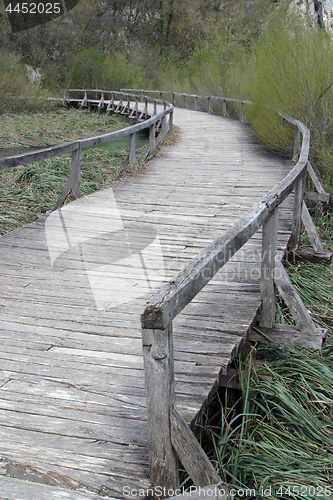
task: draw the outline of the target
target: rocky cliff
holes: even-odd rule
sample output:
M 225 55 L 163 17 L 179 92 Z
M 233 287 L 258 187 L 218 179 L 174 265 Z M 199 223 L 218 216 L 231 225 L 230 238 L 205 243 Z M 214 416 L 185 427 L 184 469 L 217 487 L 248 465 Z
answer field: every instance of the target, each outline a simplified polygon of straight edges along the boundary
M 312 18 L 314 23 L 318 24 L 323 27 L 333 35 L 333 0 L 292 0 L 292 4 L 303 13 L 308 15 Z

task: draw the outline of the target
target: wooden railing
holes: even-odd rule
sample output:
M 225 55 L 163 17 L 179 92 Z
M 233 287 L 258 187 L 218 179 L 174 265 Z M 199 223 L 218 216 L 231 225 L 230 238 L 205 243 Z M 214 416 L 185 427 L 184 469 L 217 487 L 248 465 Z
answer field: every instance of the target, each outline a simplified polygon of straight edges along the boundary
M 147 408 L 150 476 L 153 486 L 162 485 L 174 490 L 179 486 L 178 467 L 178 456 L 196 486 L 220 485 L 220 490 L 228 497 L 228 487 L 224 485 L 187 424 L 175 406 L 174 379 L 174 363 L 172 322 L 176 317 L 245 243 L 262 227 L 261 295 L 260 328 L 266 335 L 278 331 L 291 335 L 297 331 L 320 338 L 320 346 L 327 332 L 316 327 L 277 255 L 278 219 L 278 207 L 294 190 L 294 205 L 291 236 L 289 246 L 293 251 L 298 245 L 302 220 L 317 254 L 325 253 L 303 199 L 306 175 L 308 171 L 318 188 L 323 190 L 309 162 L 310 132 L 303 123 L 287 116 L 282 117 L 295 128 L 294 158 L 297 162 L 295 166 L 284 179 L 253 205 L 251 209 L 192 260 L 154 295 L 146 306 L 141 317 Z M 296 327 L 275 324 L 275 285 L 295 318 Z M 241 107 L 240 120 L 244 120 L 243 105 L 250 102 L 232 99 L 232 102 L 239 102 Z M 183 96 L 182 106 L 186 108 L 186 98 L 190 94 L 176 94 Z M 217 98 L 223 101 L 223 109 L 226 114 L 227 98 Z M 207 111 L 211 112 L 210 103 L 213 97 L 207 97 Z M 196 104 L 203 96 L 190 95 Z M 139 90 L 141 97 L 150 91 Z M 173 105 L 176 93 L 171 93 Z M 155 91 L 161 96 L 167 92 Z
M 129 138 L 129 152 L 122 166 L 130 165 L 135 167 L 136 133 L 149 128 L 149 143 L 138 161 L 139 164 L 143 162 L 168 132 L 172 132 L 173 126 L 173 106 L 168 102 L 145 97 L 143 109 L 139 109 L 139 99 L 137 95 L 125 94 L 121 92 L 98 90 L 66 89 L 63 103 L 79 101 L 81 108 L 94 103 L 99 110 L 127 115 L 132 119 L 136 119 L 138 123 L 120 130 L 84 139 L 81 139 L 63 144 L 13 156 L 5 157 L 0 159 L 0 170 L 6 169 L 62 155 L 70 152 L 72 153 L 71 172 L 70 178 L 52 210 L 59 208 L 64 202 L 70 191 L 76 199 L 80 194 L 81 150 L 127 137 Z M 148 102 L 153 103 L 152 117 L 148 115 Z M 75 99 L 70 99 L 70 93 L 83 96 Z M 162 110 L 157 113 L 157 104 L 164 106 Z M 88 96 L 93 93 L 93 97 Z M 109 95 L 109 99 L 104 98 Z
M 241 122 L 246 121 L 244 110 L 244 105 L 252 103 L 250 101 L 226 97 L 216 96 L 208 96 L 186 93 L 182 93 L 171 91 L 154 90 L 134 89 L 121 89 L 122 92 L 134 92 L 138 94 L 144 99 L 148 94 L 157 94 L 161 100 L 163 95 L 168 95 L 170 101 L 173 106 L 177 106 L 188 109 L 191 108 L 197 111 L 204 111 L 210 113 L 214 113 L 212 106 L 212 102 L 221 104 L 222 106 L 220 114 L 225 117 L 229 117 L 229 113 L 227 109 L 227 103 L 236 103 L 239 107 L 239 119 Z
M 267 335 L 277 330 L 289 333 L 297 331 L 325 339 L 326 331 L 316 327 L 277 256 L 278 207 L 294 190 L 294 205 L 290 249 L 295 250 L 298 245 L 302 221 L 308 233 L 316 254 L 320 256 L 326 255 L 304 201 L 305 176 L 308 172 L 319 192 L 319 199 L 327 200 L 328 195 L 324 191 L 309 162 L 310 132 L 303 123 L 287 116 L 282 117 L 295 128 L 294 154 L 296 165 L 285 178 L 252 206 L 250 210 L 192 260 L 153 296 L 143 311 L 141 318 L 147 409 L 150 478 L 153 486 L 161 486 L 176 491 L 179 485 L 178 456 L 187 470 L 196 486 L 219 485 L 219 498 L 228 498 L 228 487 L 223 483 L 184 419 L 175 406 L 174 379 L 174 363 L 172 322 L 176 317 L 245 243 L 262 227 L 261 295 L 260 328 Z M 131 118 L 137 119 L 139 123 L 118 131 L 86 139 L 75 141 L 39 151 L 0 159 L 0 170 L 72 152 L 72 175 L 54 208 L 59 207 L 71 189 L 79 197 L 80 157 L 81 149 L 129 136 L 128 162 L 133 164 L 135 156 L 135 133 L 149 127 L 150 139 L 147 151 L 152 151 L 156 145 L 173 126 L 173 107 L 176 103 L 176 96 L 181 96 L 182 107 L 187 108 L 191 98 L 195 109 L 200 111 L 199 101 L 205 100 L 207 112 L 212 112 L 211 102 L 215 99 L 222 102 L 222 115 L 228 116 L 227 102 L 238 103 L 240 107 L 239 119 L 245 121 L 243 108 L 249 101 L 219 97 L 161 91 L 149 91 L 129 89 L 118 92 L 99 90 L 84 90 L 73 89 L 65 91 L 64 102 L 76 101 L 81 108 L 93 103 L 100 110 L 126 114 Z M 296 327 L 275 324 L 275 285 L 279 290 L 296 321 Z M 148 118 L 148 102 L 153 102 L 153 116 Z M 83 97 L 69 99 L 69 92 L 81 93 Z M 171 103 L 161 100 L 162 94 L 171 94 Z M 159 99 L 149 98 L 146 93 L 158 93 Z M 157 114 L 157 104 L 162 104 L 164 109 Z M 155 139 L 157 125 L 161 130 Z M 144 103 L 143 109 L 139 109 L 139 101 Z

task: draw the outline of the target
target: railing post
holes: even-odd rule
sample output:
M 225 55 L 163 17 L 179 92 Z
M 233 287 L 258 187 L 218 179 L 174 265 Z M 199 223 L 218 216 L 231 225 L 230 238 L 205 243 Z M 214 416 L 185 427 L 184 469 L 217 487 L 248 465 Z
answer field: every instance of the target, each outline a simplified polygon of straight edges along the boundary
M 164 115 L 161 120 L 161 138 L 163 138 L 165 136 L 166 132 L 166 116 Z
M 64 106 L 66 104 L 67 92 L 66 88 L 64 91 L 64 95 L 63 104 Z
M 223 117 L 228 117 L 228 115 L 226 105 L 226 101 L 224 98 L 223 103 L 223 109 L 222 111 Z
M 129 164 L 130 166 L 134 166 L 135 165 L 135 161 L 136 143 L 136 134 L 134 133 L 129 135 Z
M 172 133 L 173 131 L 173 110 L 172 108 L 169 114 L 169 124 L 168 129 L 169 133 Z
M 157 103 L 155 99 L 154 102 L 154 109 L 153 114 L 156 115 L 157 113 Z
M 172 105 L 175 106 L 175 94 L 176 93 L 172 92 Z
M 101 97 L 101 98 L 98 105 L 98 112 L 100 112 L 102 108 L 103 106 L 104 108 L 104 93 L 102 90 Z
M 200 111 L 198 104 L 198 97 L 196 94 L 195 99 L 195 109 L 196 111 Z
M 301 133 L 299 128 L 296 125 L 295 130 L 294 143 L 293 156 L 293 160 L 296 164 L 297 163 L 301 149 L 301 144 L 300 137 Z
M 295 185 L 294 195 L 294 199 L 293 216 L 291 236 L 289 241 L 288 248 L 290 250 L 295 250 L 298 248 L 301 229 L 301 224 L 302 208 L 304 193 L 304 185 L 306 170 L 303 174 L 297 181 Z
M 81 108 L 85 106 L 87 103 L 87 92 L 85 89 L 84 93 L 84 97 L 81 103 Z
M 162 93 L 160 90 L 159 95 L 159 99 L 162 100 Z
M 156 145 L 155 134 L 155 123 L 154 123 L 150 126 L 149 131 L 149 148 L 150 152 L 153 151 L 154 151 Z
M 150 479 L 154 488 L 158 486 L 174 490 L 179 487 L 178 461 L 176 453 L 172 445 L 171 438 L 170 413 L 175 401 L 174 388 L 174 371 L 172 323 L 165 330 L 149 329 L 142 329 L 143 354 L 145 378 L 148 436 L 149 460 Z
M 186 97 L 184 93 L 182 97 L 183 99 L 183 103 L 182 107 L 185 108 L 186 108 Z
M 260 317 L 260 327 L 272 328 L 275 322 L 276 301 L 275 290 L 274 277 L 275 259 L 277 248 L 278 222 L 278 210 L 276 207 L 271 213 L 268 220 L 264 222 L 262 229 L 262 248 L 261 271 L 261 291 L 262 307 Z
M 144 116 L 146 120 L 148 116 L 148 101 L 146 97 L 144 100 L 145 104 L 144 111 Z
M 72 151 L 71 175 L 71 188 L 72 192 L 76 199 L 80 197 L 80 165 L 81 149 L 79 148 L 77 149 Z
M 207 97 L 207 112 L 210 113 L 211 106 L 210 105 L 210 97 Z
M 114 111 L 115 107 L 114 106 L 114 102 L 115 98 L 114 93 L 113 91 L 111 94 L 111 99 L 107 107 L 107 112 L 109 112 Z
M 243 122 L 244 122 L 244 102 L 241 102 L 240 107 L 240 121 Z

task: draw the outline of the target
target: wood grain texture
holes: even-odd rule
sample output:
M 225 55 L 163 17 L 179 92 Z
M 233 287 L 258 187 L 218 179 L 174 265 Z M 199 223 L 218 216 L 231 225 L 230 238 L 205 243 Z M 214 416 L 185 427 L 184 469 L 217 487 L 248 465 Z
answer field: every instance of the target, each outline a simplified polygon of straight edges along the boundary
M 104 493 L 112 498 L 124 498 L 123 486 L 150 488 L 147 437 L 148 437 L 141 334 L 140 314 L 154 293 L 251 208 L 253 204 L 290 172 L 292 163 L 271 153 L 257 144 L 247 125 L 215 116 L 175 108 L 174 123 L 180 128 L 179 140 L 174 146 L 164 146 L 159 155 L 149 162 L 143 173 L 115 182 L 110 188 L 75 201 L 50 216 L 11 232 L 0 239 L 1 298 L 0 450 L 6 460 L 21 463 L 69 478 L 96 495 Z M 174 319 L 175 403 L 192 430 L 218 387 L 220 380 L 243 344 L 260 306 L 260 277 L 261 233 L 256 233 Z M 292 200 L 287 199 L 279 209 L 278 254 L 280 258 L 289 238 Z M 69 251 L 60 215 L 64 218 L 68 239 L 73 248 Z M 147 279 L 138 250 L 146 263 Z

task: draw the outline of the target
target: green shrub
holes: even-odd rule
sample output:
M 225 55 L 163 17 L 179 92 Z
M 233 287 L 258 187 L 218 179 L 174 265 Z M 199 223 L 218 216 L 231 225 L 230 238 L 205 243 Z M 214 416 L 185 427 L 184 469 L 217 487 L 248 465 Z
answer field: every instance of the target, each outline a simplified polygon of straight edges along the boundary
M 255 104 L 248 110 L 247 116 L 260 140 L 275 150 L 289 154 L 292 147 L 292 130 L 285 127 L 275 114 L 275 110 L 279 110 L 303 121 L 311 131 L 311 154 L 321 175 L 327 179 L 332 178 L 333 138 L 332 130 L 333 120 L 333 55 L 331 38 L 323 31 L 319 31 L 306 24 L 304 20 L 292 16 L 284 17 L 279 15 L 273 17 L 258 41 L 243 75 L 243 79 L 249 82 L 248 95 Z
M 47 100 L 46 95 L 37 85 L 35 88 L 28 78 L 27 68 L 21 61 L 19 56 L 4 52 L 0 54 L 0 93 L 1 97 L 0 104 L 0 114 L 25 110 L 33 111 L 53 105 Z

